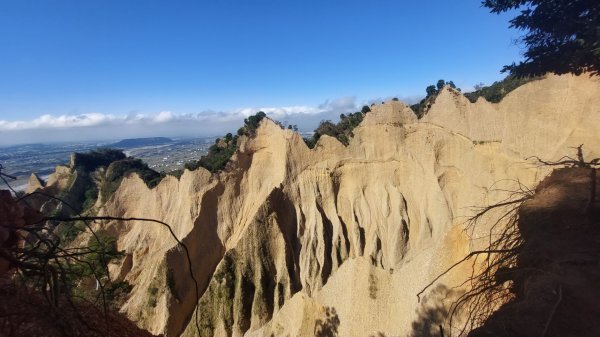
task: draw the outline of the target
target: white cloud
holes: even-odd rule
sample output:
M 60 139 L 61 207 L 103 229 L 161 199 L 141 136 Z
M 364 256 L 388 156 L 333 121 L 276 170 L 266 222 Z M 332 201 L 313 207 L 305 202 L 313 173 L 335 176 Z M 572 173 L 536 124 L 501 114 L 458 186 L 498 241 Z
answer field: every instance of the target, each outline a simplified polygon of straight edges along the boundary
M 227 112 L 208 110 L 196 113 L 179 114 L 171 111 L 162 111 L 153 114 L 133 113 L 120 115 L 97 113 L 88 113 L 76 115 L 43 115 L 31 120 L 9 121 L 0 119 L 0 145 L 37 142 L 58 141 L 95 140 L 155 136 L 217 136 L 227 132 L 233 132 L 242 125 L 244 119 L 258 111 L 263 111 L 270 117 L 286 124 L 297 124 L 301 130 L 308 131 L 313 130 L 321 120 L 336 120 L 340 114 L 357 111 L 356 97 L 344 97 L 336 99 L 328 100 L 317 106 L 250 107 L 235 109 Z
M 169 111 L 163 111 L 159 113 L 153 118 L 153 120 L 154 122 L 159 123 L 166 122 L 172 120 L 174 117 L 173 113 Z
M 17 130 L 26 129 L 49 128 L 83 127 L 103 124 L 118 119 L 114 116 L 97 113 L 87 113 L 89 114 L 73 115 L 62 115 L 57 117 L 50 115 L 43 115 L 30 121 L 8 121 L 0 120 L 0 130 Z
M 183 117 L 183 115 L 178 116 L 169 111 L 163 111 L 154 115 L 134 114 L 119 116 L 109 114 L 95 113 L 91 113 L 76 115 L 62 115 L 58 116 L 44 115 L 29 121 L 10 121 L 0 120 L 0 131 L 12 131 L 38 129 L 59 129 L 85 127 L 120 124 L 137 124 L 160 123 L 165 123 Z
M 356 101 L 356 97 L 351 96 L 349 97 L 344 97 L 326 101 L 318 106 L 321 111 L 342 112 L 347 112 L 352 111 L 357 109 Z
M 29 121 L 12 121 L 0 120 L 0 130 L 7 131 L 65 128 L 88 127 L 106 125 L 126 124 L 130 125 L 137 124 L 157 124 L 184 121 L 193 122 L 205 121 L 220 122 L 228 122 L 241 120 L 259 111 L 263 111 L 272 118 L 287 118 L 296 115 L 316 115 L 329 112 L 334 113 L 356 110 L 355 97 L 346 97 L 325 102 L 317 107 L 303 106 L 241 108 L 226 112 L 206 111 L 194 114 L 176 114 L 170 111 L 162 111 L 156 114 L 148 115 L 139 113 L 119 116 L 110 114 L 94 113 L 75 115 L 62 115 L 58 116 L 44 115 Z

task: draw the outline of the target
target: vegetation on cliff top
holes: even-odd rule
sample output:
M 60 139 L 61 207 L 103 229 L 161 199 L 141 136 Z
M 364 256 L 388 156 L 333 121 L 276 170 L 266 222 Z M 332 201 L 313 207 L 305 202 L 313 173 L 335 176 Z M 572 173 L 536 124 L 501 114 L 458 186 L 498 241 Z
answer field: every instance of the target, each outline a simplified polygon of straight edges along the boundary
M 103 200 L 107 200 L 116 190 L 124 177 L 131 173 L 137 173 L 150 188 L 155 187 L 165 175 L 157 172 L 148 167 L 148 165 L 139 159 L 128 157 L 120 150 L 107 148 L 101 148 L 85 153 L 73 153 L 71 163 L 71 171 L 73 172 L 65 190 L 59 192 L 57 196 L 63 198 L 68 199 L 69 203 L 76 208 L 76 211 L 84 211 L 88 210 L 96 203 L 99 193 L 102 195 Z
M 192 171 L 198 169 L 199 167 L 203 167 L 213 173 L 223 170 L 237 149 L 237 143 L 240 136 L 254 136 L 260 123 L 267 115 L 262 111 L 258 111 L 255 115 L 250 116 L 244 120 L 244 125 L 237 132 L 235 136 L 230 133 L 226 134 L 223 138 L 218 138 L 215 140 L 215 144 L 210 147 L 207 154 L 203 156 L 198 160 L 192 161 L 185 164 L 184 168 Z M 182 171 L 175 171 L 174 175 L 180 175 Z
M 186 163 L 183 168 L 194 171 L 201 166 L 213 173 L 223 170 L 237 149 L 238 136 L 254 136 L 260 123 L 266 116 L 265 112 L 260 111 L 245 119 L 244 124 L 237 132 L 235 136 L 229 133 L 222 138 L 217 138 L 214 145 L 210 147 L 208 153 L 197 160 Z M 360 111 L 347 114 L 341 114 L 339 122 L 335 123 L 330 120 L 321 121 L 311 137 L 303 138 L 309 148 L 314 148 L 318 141 L 324 134 L 335 138 L 346 146 L 349 145 L 350 139 L 354 136 L 353 131 L 362 121 L 367 113 L 371 111 L 369 106 L 365 105 Z M 497 103 L 510 92 L 521 85 L 540 78 L 541 77 L 519 78 L 508 76 L 504 80 L 496 82 L 489 86 L 477 85 L 475 91 L 464 94 L 471 102 L 475 102 L 478 97 L 483 97 L 492 102 Z M 431 85 L 426 88 L 427 96 L 418 103 L 410 106 L 418 118 L 422 118 L 427 112 L 443 88 L 447 86 L 459 92 L 462 91 L 453 82 L 440 79 L 435 85 Z M 179 177 L 183 173 L 183 169 L 171 172 L 171 174 Z M 297 126 L 291 125 L 287 128 L 297 131 Z M 283 128 L 282 123 L 275 122 Z
M 141 160 L 128 157 L 119 149 L 100 148 L 86 153 L 77 153 L 73 154 L 72 166 L 84 176 L 90 177 L 90 173 L 101 167 L 106 167 L 106 173 L 99 190 L 92 180 L 88 179 L 90 184 L 79 198 L 83 210 L 88 209 L 94 204 L 100 191 L 104 200 L 108 199 L 116 190 L 125 175 L 136 172 L 146 183 L 151 188 L 157 185 L 167 174 L 159 173 L 151 169 Z M 199 159 L 185 163 L 184 168 L 193 171 L 202 166 L 213 174 L 224 169 L 237 149 L 239 136 L 245 136 L 254 137 L 260 122 L 267 116 L 262 110 L 244 120 L 244 125 L 238 129 L 236 136 L 230 133 L 221 138 L 217 138 L 206 154 Z M 336 123 L 329 120 L 321 121 L 311 138 L 303 138 L 309 148 L 313 148 L 324 134 L 335 138 L 347 147 L 353 135 L 353 131 L 362 121 L 365 115 L 371 111 L 369 106 L 364 105 L 360 111 L 340 115 L 340 120 Z M 521 85 L 533 80 L 539 79 L 539 77 L 523 78 L 509 76 L 503 80 L 496 82 L 489 86 L 476 86 L 476 91 L 464 94 L 471 102 L 475 102 L 478 97 L 483 97 L 492 102 L 498 102 L 507 94 Z M 423 117 L 443 88 L 447 85 L 456 90 L 460 91 L 453 82 L 440 79 L 435 85 L 431 85 L 426 88 L 427 96 L 418 103 L 410 106 L 419 119 Z M 184 170 L 176 170 L 168 174 L 180 177 Z M 297 131 L 297 127 L 290 125 L 289 129 Z M 275 122 L 282 127 L 281 123 Z
M 209 148 L 207 155 L 202 156 L 199 160 L 189 162 L 184 165 L 184 168 L 192 171 L 198 169 L 199 167 L 203 167 L 213 173 L 217 172 L 223 168 L 229 161 L 231 157 L 235 152 L 237 148 L 238 135 L 234 136 L 229 132 L 225 137 L 216 139 L 214 144 Z
M 98 149 L 90 151 L 86 153 L 79 153 L 75 152 L 72 156 L 72 168 L 89 172 L 93 171 L 100 167 L 107 167 L 113 162 L 127 158 L 126 155 L 120 150 L 108 148 L 98 148 Z
M 509 93 L 515 89 L 529 82 L 541 79 L 543 77 L 517 77 L 509 74 L 504 80 L 494 82 L 491 86 L 475 85 L 475 91 L 463 94 L 473 103 L 476 102 L 479 97 L 484 97 L 488 101 L 494 103 L 498 103 Z
M 197 160 L 186 163 L 183 168 L 192 171 L 202 167 L 214 173 L 224 169 L 237 149 L 239 136 L 246 136 L 251 137 L 255 136 L 258 127 L 266 115 L 262 110 L 244 120 L 244 125 L 238 130 L 236 136 L 229 133 L 221 138 L 217 138 L 214 144 L 209 148 L 208 153 Z M 353 136 L 353 131 L 362 121 L 366 113 L 370 112 L 370 108 L 366 105 L 358 112 L 340 115 L 340 120 L 337 124 L 328 120 L 322 121 L 316 129 L 312 137 L 303 139 L 309 148 L 313 148 L 322 135 L 327 135 L 336 138 L 343 144 L 347 146 L 350 140 Z M 287 129 L 298 131 L 297 125 L 289 125 Z M 184 172 L 181 170 L 170 173 L 176 176 L 179 176 Z M 280 122 L 273 121 L 282 128 L 285 128 Z
M 157 172 L 148 167 L 148 165 L 141 160 L 130 157 L 124 159 L 112 162 L 107 168 L 102 183 L 101 193 L 102 193 L 103 200 L 107 200 L 116 190 L 124 177 L 132 173 L 137 173 L 139 176 L 146 184 L 150 188 L 154 187 L 166 176 Z
M 513 75 L 509 75 L 501 81 L 497 81 L 487 87 L 483 83 L 475 85 L 475 91 L 464 93 L 464 96 L 468 98 L 470 102 L 475 103 L 479 97 L 483 97 L 488 101 L 494 103 L 498 103 L 509 93 L 519 87 L 529 82 L 541 79 L 543 76 L 519 77 Z M 418 103 L 411 105 L 410 107 L 417 116 L 418 118 L 422 118 L 429 110 L 444 87 L 448 86 L 453 89 L 460 92 L 462 90 L 456 87 L 453 81 L 446 82 L 441 78 L 435 85 L 431 85 L 426 88 L 426 97 L 424 98 Z
M 305 142 L 309 148 L 314 148 L 319 139 L 324 135 L 327 135 L 335 138 L 346 146 L 349 144 L 350 139 L 354 136 L 353 131 L 362 121 L 367 113 L 371 111 L 369 107 L 365 105 L 360 111 L 354 113 L 344 114 L 340 114 L 340 121 L 335 124 L 329 120 L 321 121 L 319 125 L 315 130 L 313 136 L 310 138 L 304 138 Z
M 434 85 L 429 85 L 426 89 L 426 97 L 424 98 L 418 103 L 411 105 L 410 107 L 419 119 L 423 117 L 427 112 L 439 94 L 446 85 L 458 91 L 461 91 L 461 89 L 456 87 L 453 81 L 447 81 L 441 79 Z

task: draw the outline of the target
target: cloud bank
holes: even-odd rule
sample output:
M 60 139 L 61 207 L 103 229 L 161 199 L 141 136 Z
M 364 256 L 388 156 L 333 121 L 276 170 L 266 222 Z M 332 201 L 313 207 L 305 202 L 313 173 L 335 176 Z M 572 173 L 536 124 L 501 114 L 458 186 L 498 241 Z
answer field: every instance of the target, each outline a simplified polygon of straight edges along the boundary
M 163 111 L 152 114 L 133 113 L 122 115 L 118 115 L 98 113 L 88 113 L 76 115 L 44 115 L 34 119 L 14 121 L 0 120 L 0 145 L 6 145 L 63 141 L 107 140 L 114 139 L 157 136 L 182 137 L 216 136 L 229 132 L 234 132 L 242 125 L 244 118 L 263 110 L 268 116 L 285 124 L 295 124 L 299 126 L 300 130 L 307 131 L 313 130 L 321 120 L 336 120 L 341 113 L 346 113 L 358 110 L 355 97 L 343 97 L 338 99 L 328 100 L 317 106 L 253 107 L 241 108 L 230 111 L 215 111 L 209 110 L 191 114 L 180 114 L 169 111 Z

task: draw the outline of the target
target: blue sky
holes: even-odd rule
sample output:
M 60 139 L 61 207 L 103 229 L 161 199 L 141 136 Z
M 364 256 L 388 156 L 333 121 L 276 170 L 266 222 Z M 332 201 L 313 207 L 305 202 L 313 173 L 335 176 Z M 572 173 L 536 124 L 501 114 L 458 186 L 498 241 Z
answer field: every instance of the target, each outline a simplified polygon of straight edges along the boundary
M 503 65 L 520 59 L 519 47 L 512 42 L 520 33 L 507 28 L 510 15 L 492 15 L 475 0 L 439 1 L 331 0 L 309 1 L 216 0 L 210 1 L 0 0 L 0 144 L 38 141 L 39 134 L 49 140 L 117 138 L 127 135 L 206 135 L 237 128 L 244 115 L 261 108 L 269 108 L 274 117 L 286 118 L 310 129 L 323 117 L 338 115 L 370 101 L 394 96 L 409 101 L 423 95 L 425 87 L 441 78 L 451 80 L 467 90 L 480 81 L 488 84 L 503 77 L 499 72 Z M 102 132 L 97 126 L 116 125 L 128 120 L 128 127 L 119 133 L 114 127 Z M 173 120 L 199 120 L 193 128 L 173 125 Z M 152 124 L 152 128 L 132 127 Z

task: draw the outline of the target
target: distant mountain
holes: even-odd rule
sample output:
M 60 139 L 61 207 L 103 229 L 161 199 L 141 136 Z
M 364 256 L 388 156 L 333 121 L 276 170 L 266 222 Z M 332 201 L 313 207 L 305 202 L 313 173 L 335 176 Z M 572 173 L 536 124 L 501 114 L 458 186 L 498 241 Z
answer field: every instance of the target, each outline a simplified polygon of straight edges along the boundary
M 148 146 L 162 145 L 172 143 L 173 141 L 172 139 L 164 137 L 151 137 L 149 138 L 139 138 L 125 139 L 120 141 L 116 143 L 111 144 L 110 147 L 121 148 L 128 148 Z

